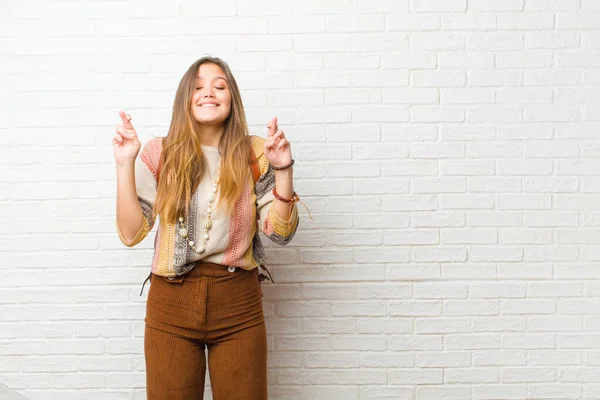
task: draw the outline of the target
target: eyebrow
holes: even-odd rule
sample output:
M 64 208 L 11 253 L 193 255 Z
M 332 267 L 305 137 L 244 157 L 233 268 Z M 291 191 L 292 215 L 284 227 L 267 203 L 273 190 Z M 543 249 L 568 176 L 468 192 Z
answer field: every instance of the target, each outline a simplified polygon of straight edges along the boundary
M 215 80 L 220 79 L 225 80 L 223 81 L 227 82 L 227 79 L 223 77 L 219 76 L 215 78 Z M 203 77 L 199 76 L 198 75 L 197 79 L 201 80 L 205 79 Z

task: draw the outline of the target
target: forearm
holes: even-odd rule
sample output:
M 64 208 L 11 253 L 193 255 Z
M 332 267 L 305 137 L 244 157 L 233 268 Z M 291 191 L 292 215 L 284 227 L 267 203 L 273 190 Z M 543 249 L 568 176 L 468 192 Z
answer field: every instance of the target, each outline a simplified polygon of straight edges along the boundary
M 143 224 L 143 212 L 137 196 L 135 181 L 135 167 L 133 163 L 124 165 L 117 165 L 117 198 L 116 213 L 117 223 L 124 239 L 131 242 L 139 231 Z
M 291 199 L 293 195 L 293 167 L 282 170 L 275 170 L 275 175 L 276 191 L 282 198 Z M 273 201 L 273 205 L 281 218 L 285 220 L 289 220 L 291 216 L 291 204 L 275 199 Z

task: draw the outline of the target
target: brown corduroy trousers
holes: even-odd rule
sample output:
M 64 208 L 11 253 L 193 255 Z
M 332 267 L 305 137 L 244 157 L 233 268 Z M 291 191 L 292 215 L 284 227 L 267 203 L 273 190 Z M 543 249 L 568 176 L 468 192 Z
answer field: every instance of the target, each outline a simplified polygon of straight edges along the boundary
M 232 272 L 224 265 L 200 262 L 188 274 L 173 279 L 152 275 L 146 307 L 144 346 L 146 366 L 147 400 L 203 400 L 206 368 L 205 348 L 207 348 L 209 378 L 214 400 L 267 400 L 267 343 L 261 293 L 257 268 L 249 271 L 239 268 Z

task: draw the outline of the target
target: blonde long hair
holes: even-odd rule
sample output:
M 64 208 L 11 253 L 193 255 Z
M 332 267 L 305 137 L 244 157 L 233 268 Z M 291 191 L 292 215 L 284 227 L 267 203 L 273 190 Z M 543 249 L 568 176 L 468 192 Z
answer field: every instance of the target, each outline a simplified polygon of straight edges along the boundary
M 228 65 L 220 58 L 202 57 L 192 64 L 183 76 L 176 92 L 168 135 L 163 140 L 161 159 L 162 165 L 154 211 L 164 223 L 175 223 L 180 215 L 187 216 L 192 195 L 197 188 L 207 163 L 202 154 L 200 135 L 201 125 L 192 117 L 192 96 L 196 87 L 197 74 L 201 65 L 207 63 L 215 64 L 221 68 L 226 77 L 231 95 L 231 111 L 224 123 L 225 127 L 219 145 L 221 152 L 221 167 L 219 188 L 220 194 L 216 207 L 223 204 L 231 210 L 241 195 L 248 180 L 250 169 L 250 141 L 244 109 L 238 86 Z

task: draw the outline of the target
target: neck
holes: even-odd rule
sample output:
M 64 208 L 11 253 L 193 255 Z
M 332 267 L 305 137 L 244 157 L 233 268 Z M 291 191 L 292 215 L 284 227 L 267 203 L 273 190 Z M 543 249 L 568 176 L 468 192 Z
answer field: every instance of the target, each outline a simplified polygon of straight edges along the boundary
M 202 144 L 208 146 L 214 147 L 218 147 L 220 139 L 223 134 L 224 128 L 221 126 L 217 126 L 203 125 L 200 134 L 200 139 Z

